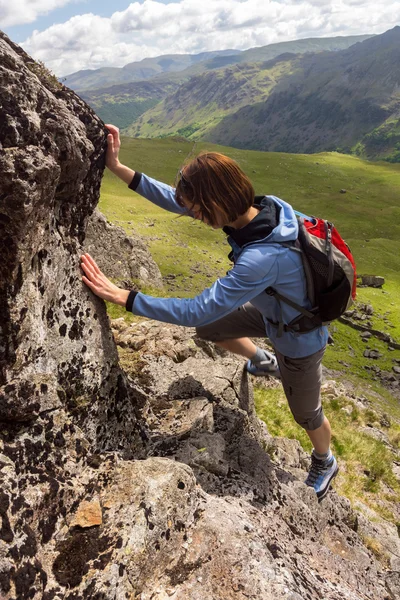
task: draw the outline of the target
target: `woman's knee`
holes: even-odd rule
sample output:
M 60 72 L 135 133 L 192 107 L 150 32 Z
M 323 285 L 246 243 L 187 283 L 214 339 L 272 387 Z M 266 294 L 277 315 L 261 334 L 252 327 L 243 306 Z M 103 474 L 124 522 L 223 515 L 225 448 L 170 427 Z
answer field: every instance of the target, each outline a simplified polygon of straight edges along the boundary
M 293 416 L 295 420 L 303 429 L 311 431 L 318 429 L 323 423 L 325 417 L 323 411 L 322 407 L 318 407 L 313 413 L 301 414 L 295 413 L 292 411 Z
M 212 330 L 212 328 L 206 325 L 207 326 L 202 326 L 196 327 L 196 336 L 202 340 L 214 342 L 217 341 L 218 336 L 216 335 L 215 331 Z

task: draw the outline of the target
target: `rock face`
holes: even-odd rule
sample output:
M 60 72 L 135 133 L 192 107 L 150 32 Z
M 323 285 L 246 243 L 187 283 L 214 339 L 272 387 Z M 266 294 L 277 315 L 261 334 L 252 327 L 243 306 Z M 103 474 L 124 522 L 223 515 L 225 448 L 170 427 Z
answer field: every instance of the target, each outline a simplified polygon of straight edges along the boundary
M 104 215 L 96 209 L 88 221 L 84 249 L 92 255 L 102 270 L 120 286 L 131 289 L 136 281 L 155 287 L 162 288 L 162 279 L 160 271 L 150 254 L 144 242 L 139 235 L 128 236 L 123 229 L 108 222 Z
M 393 600 L 398 594 L 400 579 L 395 567 L 385 571 L 357 535 L 357 520 L 347 501 L 332 492 L 320 506 L 312 490 L 302 484 L 308 459 L 296 442 L 273 440 L 255 414 L 251 384 L 238 359 L 216 353 L 212 346 L 193 338 L 193 331 L 146 322 L 134 332 L 143 340 L 134 343 L 120 321 L 117 335 L 125 340 L 121 356 L 129 376 L 121 370 L 104 305 L 81 285 L 78 264 L 87 222 L 97 202 L 104 155 L 104 134 L 101 122 L 79 98 L 56 82 L 2 34 L 0 38 L 1 101 L 5 118 L 1 120 L 0 201 L 1 252 L 0 437 L 0 597 L 9 600 L 167 600 L 244 600 L 250 598 L 261 600 Z M 135 344 L 143 350 L 139 357 Z
M 105 445 L 109 443 L 110 429 L 104 439 L 105 419 L 114 421 L 117 436 L 131 445 L 124 436 L 121 420 L 124 404 L 119 401 L 118 410 L 113 405 L 126 387 L 125 379 L 119 368 L 115 344 L 110 333 L 103 303 L 94 297 L 81 282 L 79 263 L 87 222 L 98 201 L 101 177 L 104 166 L 105 135 L 102 123 L 76 95 L 57 83 L 41 66 L 35 63 L 3 35 L 0 39 L 1 67 L 1 101 L 3 112 L 0 128 L 1 158 L 0 235 L 0 305 L 1 333 L 0 356 L 0 406 L 3 420 L 22 423 L 31 422 L 46 411 L 47 416 L 65 405 L 78 412 L 89 406 L 94 419 L 90 425 L 84 424 L 91 441 Z

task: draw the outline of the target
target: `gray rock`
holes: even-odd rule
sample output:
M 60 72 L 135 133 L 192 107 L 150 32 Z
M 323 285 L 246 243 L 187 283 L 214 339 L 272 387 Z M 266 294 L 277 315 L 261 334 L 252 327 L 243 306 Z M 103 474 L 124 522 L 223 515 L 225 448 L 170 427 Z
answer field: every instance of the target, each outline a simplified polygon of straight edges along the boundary
M 88 222 L 84 246 L 84 251 L 91 254 L 105 274 L 121 287 L 132 288 L 135 282 L 150 284 L 154 287 L 162 288 L 162 278 L 158 267 L 154 261 L 143 239 L 137 234 L 128 236 L 122 228 L 109 223 L 99 210 L 95 209 Z
M 362 285 L 364 285 L 370 287 L 380 288 L 384 285 L 385 281 L 384 277 L 372 275 L 362 275 L 361 277 Z
M 363 354 L 364 357 L 368 358 L 375 359 L 375 360 L 380 358 L 383 356 L 382 353 L 379 352 L 379 350 L 373 349 L 369 350 L 365 350 Z
M 364 339 L 368 340 L 370 337 L 371 339 L 372 333 L 369 331 L 362 331 L 360 334 L 360 336 Z

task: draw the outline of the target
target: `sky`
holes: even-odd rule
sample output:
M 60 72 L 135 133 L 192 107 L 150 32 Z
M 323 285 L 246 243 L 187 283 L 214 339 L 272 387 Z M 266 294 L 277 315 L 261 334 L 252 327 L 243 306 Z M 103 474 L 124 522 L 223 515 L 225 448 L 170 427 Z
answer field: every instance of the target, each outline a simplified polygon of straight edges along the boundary
M 374 0 L 142 0 L 133 2 L 119 0 L 0 0 L 0 28 L 15 42 L 22 46 L 34 59 L 43 61 L 49 69 L 59 77 L 84 69 L 94 69 L 102 67 L 118 67 L 148 57 L 181 53 L 195 54 L 206 51 L 230 49 L 243 50 L 268 44 L 312 37 L 327 37 L 381 33 L 400 24 L 400 0 L 384 0 L 383 4 Z

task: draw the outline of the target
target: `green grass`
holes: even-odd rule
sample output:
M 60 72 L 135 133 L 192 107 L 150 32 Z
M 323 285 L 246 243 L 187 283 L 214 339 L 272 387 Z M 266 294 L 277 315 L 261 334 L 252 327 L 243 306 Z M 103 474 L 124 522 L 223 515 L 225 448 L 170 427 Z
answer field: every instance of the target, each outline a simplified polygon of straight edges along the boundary
M 385 276 L 389 281 L 384 290 L 390 292 L 386 298 L 388 310 L 394 302 L 394 313 L 399 306 L 397 290 L 400 283 L 399 257 L 396 250 L 400 234 L 400 166 L 383 163 L 371 163 L 352 157 L 335 153 L 326 153 L 311 155 L 294 155 L 241 150 L 172 138 L 153 140 L 125 138 L 122 145 L 121 160 L 135 168 L 172 185 L 180 166 L 185 161 L 205 149 L 220 151 L 236 159 L 252 180 L 257 194 L 274 194 L 290 202 L 299 210 L 327 218 L 335 224 L 352 249 L 356 259 L 359 274 L 377 274 Z M 226 246 L 223 233 L 211 230 L 199 222 L 194 223 L 161 210 L 127 189 L 128 188 L 107 170 L 102 185 L 100 207 L 109 219 L 123 225 L 128 232 L 136 230 L 148 239 L 151 251 L 164 275 L 168 273 L 178 276 L 173 289 L 189 294 L 197 292 L 228 268 L 229 264 L 225 258 Z M 200 273 L 192 271 L 196 260 Z M 368 293 L 364 290 L 359 294 L 362 299 Z M 346 189 L 346 193 L 340 193 L 340 189 Z
M 342 468 L 334 486 L 338 492 L 343 494 L 354 503 L 361 501 L 369 506 L 384 518 L 396 522 L 396 513 L 395 506 L 400 500 L 400 484 L 393 473 L 392 464 L 395 456 L 383 443 L 362 432 L 359 427 L 371 424 L 371 415 L 375 421 L 374 411 L 361 410 L 354 406 L 351 399 L 344 397 L 324 401 L 324 411 L 332 426 L 332 448 Z M 284 437 L 298 440 L 305 451 L 310 452 L 312 448 L 310 440 L 304 430 L 294 422 L 282 389 L 273 390 L 255 387 L 255 403 L 257 414 L 267 425 L 269 432 L 274 436 Z M 399 437 L 399 425 L 392 425 L 385 430 L 389 437 Z M 353 406 L 352 414 L 348 414 L 342 408 Z M 389 487 L 390 493 L 386 492 Z

